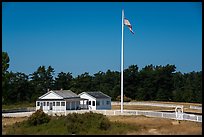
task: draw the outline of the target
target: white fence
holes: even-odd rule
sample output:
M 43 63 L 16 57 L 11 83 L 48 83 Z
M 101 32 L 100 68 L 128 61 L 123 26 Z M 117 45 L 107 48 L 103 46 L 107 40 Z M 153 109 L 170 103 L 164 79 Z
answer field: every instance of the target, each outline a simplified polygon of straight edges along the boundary
M 151 111 L 135 110 L 123 110 L 123 113 L 120 112 L 120 110 L 92 110 L 92 112 L 99 113 L 106 115 L 142 115 L 152 117 L 156 117 L 172 119 L 181 120 L 185 120 L 198 122 L 202 122 L 202 115 L 195 115 L 183 113 L 175 113 L 159 112 Z M 91 112 L 88 110 L 74 110 L 72 111 L 66 111 L 66 114 L 72 113 L 76 112 L 74 113 L 80 113 Z
M 9 113 L 2 113 L 2 117 L 28 117 L 34 113 L 35 111 L 31 112 L 23 112 Z
M 92 111 L 92 112 L 96 113 L 100 113 L 106 115 L 114 116 L 115 115 L 142 115 L 152 117 L 156 117 L 172 119 L 181 120 L 185 120 L 197 122 L 202 122 L 202 115 L 197 115 L 182 113 L 176 113 L 158 112 L 152 111 L 134 110 L 123 110 L 123 113 L 120 112 L 120 110 L 69 110 L 65 112 L 50 112 L 47 114 L 52 115 L 66 115 L 70 113 L 83 113 Z M 30 115 L 35 112 L 23 112 L 19 113 L 5 113 L 1 115 L 4 117 L 21 117 L 30 116 Z
M 191 106 L 190 104 L 190 109 L 195 109 L 202 110 L 202 107 L 196 106 Z

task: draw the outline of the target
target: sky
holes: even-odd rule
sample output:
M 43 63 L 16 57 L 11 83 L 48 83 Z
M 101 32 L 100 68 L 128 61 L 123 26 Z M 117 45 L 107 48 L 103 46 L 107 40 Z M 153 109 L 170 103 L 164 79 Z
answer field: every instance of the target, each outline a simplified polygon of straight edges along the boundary
M 164 66 L 168 64 L 176 66 L 176 72 L 188 73 L 194 71 L 202 71 L 202 2 L 15 2 L 2 2 L 2 50 L 8 53 L 10 59 L 8 71 L 17 72 L 22 72 L 26 74 L 31 74 L 36 71 L 38 67 L 44 65 L 45 67 L 52 66 L 55 71 L 55 76 L 61 72 L 70 73 L 75 77 L 86 72 L 92 75 L 100 71 L 105 72 L 109 69 L 112 71 L 120 71 L 121 59 L 122 17 L 122 9 L 124 9 L 124 15 L 130 22 L 135 33 L 134 35 L 130 32 L 127 26 L 124 27 L 124 69 L 133 64 L 138 66 L 140 70 L 148 65 L 160 65 Z

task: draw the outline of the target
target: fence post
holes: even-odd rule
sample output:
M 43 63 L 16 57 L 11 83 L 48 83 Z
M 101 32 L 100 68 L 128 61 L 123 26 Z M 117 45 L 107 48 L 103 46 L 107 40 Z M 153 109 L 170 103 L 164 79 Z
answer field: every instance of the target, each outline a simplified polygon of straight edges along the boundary
M 162 113 L 162 119 L 163 117 L 163 111 Z

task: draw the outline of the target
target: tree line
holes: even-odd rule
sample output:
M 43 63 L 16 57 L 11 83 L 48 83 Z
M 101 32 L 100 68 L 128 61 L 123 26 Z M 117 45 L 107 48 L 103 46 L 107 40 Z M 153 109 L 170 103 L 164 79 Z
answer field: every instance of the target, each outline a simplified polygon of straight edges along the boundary
M 88 72 L 86 72 L 76 77 L 73 77 L 71 72 L 61 72 L 54 78 L 54 69 L 50 66 L 47 67 L 43 66 L 39 66 L 36 71 L 31 74 L 27 75 L 22 72 L 16 72 L 8 71 L 9 65 L 9 57 L 7 52 L 2 52 L 2 104 L 7 104 L 19 102 L 33 102 L 40 96 L 46 93 L 48 89 L 53 90 L 58 90 L 62 89 L 67 90 L 71 90 L 77 94 L 86 91 L 100 91 L 110 96 L 114 100 L 119 100 L 121 91 L 120 90 L 120 72 L 108 70 L 105 72 L 100 71 L 91 76 Z M 202 103 L 202 71 L 196 72 L 195 71 L 187 73 L 176 72 L 176 66 L 168 64 L 164 66 L 159 65 L 155 66 L 151 64 L 139 70 L 138 65 L 131 65 L 126 69 L 124 69 L 124 96 L 130 100 L 147 101 L 166 101 L 189 102 L 193 102 Z

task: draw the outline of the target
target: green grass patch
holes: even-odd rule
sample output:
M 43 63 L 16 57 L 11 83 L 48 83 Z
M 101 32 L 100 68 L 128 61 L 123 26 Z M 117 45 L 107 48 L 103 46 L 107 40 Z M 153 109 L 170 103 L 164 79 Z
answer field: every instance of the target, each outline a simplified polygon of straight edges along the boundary
M 79 114 L 75 113 L 69 114 L 66 116 L 52 116 L 49 122 L 36 125 L 31 125 L 28 120 L 21 122 L 15 124 L 7 128 L 6 134 L 10 134 L 14 135 L 18 134 L 29 135 L 42 135 L 40 134 L 47 135 L 68 135 L 72 134 L 81 135 L 106 135 L 111 134 L 109 135 L 120 134 L 126 134 L 129 132 L 135 131 L 139 130 L 139 127 L 135 125 L 131 124 L 127 124 L 118 122 L 112 122 L 104 115 L 96 113 L 90 112 L 88 113 Z

